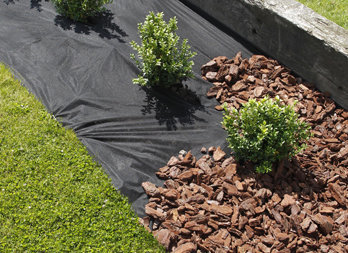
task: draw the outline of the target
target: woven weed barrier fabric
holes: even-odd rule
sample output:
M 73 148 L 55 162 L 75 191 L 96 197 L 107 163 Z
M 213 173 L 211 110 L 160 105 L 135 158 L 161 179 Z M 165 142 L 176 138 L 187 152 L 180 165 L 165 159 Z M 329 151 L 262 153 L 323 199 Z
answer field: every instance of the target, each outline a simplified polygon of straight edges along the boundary
M 197 155 L 202 146 L 220 146 L 226 149 L 226 134 L 221 127 L 222 113 L 215 110 L 216 101 L 207 99 L 205 94 L 211 85 L 200 78 L 200 66 L 216 56 L 225 55 L 230 58 L 240 50 L 245 58 L 253 53 L 235 39 L 222 31 L 180 2 L 175 0 L 118 0 L 107 6 L 107 12 L 91 21 L 91 26 L 72 22 L 58 15 L 50 2 L 34 0 L 0 0 L 0 61 L 12 68 L 23 83 L 63 125 L 74 130 L 79 138 L 108 174 L 116 188 L 129 197 L 137 214 L 143 216 L 147 198 L 141 186 L 142 181 L 149 181 L 161 185 L 160 180 L 156 178 L 155 172 L 182 149 L 191 150 Z M 194 69 L 196 79 L 183 82 L 188 88 L 184 94 L 169 90 L 153 89 L 145 89 L 131 83 L 139 72 L 128 55 L 134 52 L 129 43 L 133 40 L 140 42 L 136 25 L 144 20 L 149 11 L 164 12 L 166 20 L 176 15 L 178 21 L 178 33 L 181 38 L 187 38 L 193 50 L 197 52 Z

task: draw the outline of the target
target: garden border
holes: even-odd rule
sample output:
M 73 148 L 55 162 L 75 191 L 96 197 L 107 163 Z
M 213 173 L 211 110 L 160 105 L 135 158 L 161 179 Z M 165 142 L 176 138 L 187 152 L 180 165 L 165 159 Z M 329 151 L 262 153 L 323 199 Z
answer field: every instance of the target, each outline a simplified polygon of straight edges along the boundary
M 309 8 L 294 0 L 236 0 L 232 1 L 228 0 L 180 0 L 185 4 L 218 22 L 232 32 L 237 34 L 251 43 L 265 54 L 278 60 L 311 83 L 314 83 L 319 90 L 329 93 L 334 100 L 343 108 L 348 109 L 348 76 L 347 72 L 348 60 L 348 31 L 318 14 Z

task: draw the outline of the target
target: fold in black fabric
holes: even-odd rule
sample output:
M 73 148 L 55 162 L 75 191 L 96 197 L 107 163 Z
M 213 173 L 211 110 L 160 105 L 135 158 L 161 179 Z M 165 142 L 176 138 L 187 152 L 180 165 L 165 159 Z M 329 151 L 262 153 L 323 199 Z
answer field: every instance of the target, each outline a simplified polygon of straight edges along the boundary
M 50 2 L 35 0 L 0 0 L 0 61 L 6 64 L 19 73 L 23 83 L 46 107 L 61 123 L 75 131 L 78 137 L 110 176 L 115 187 L 128 197 L 138 215 L 143 216 L 147 198 L 141 187 L 141 182 L 150 181 L 159 185 L 163 183 L 154 175 L 158 168 L 164 166 L 172 155 L 177 155 L 181 149 L 190 150 L 197 156 L 202 146 L 221 146 L 226 149 L 226 134 L 221 127 L 222 113 L 215 111 L 215 99 L 208 100 L 205 95 L 210 85 L 200 78 L 200 66 L 216 56 L 221 55 L 232 57 L 240 50 L 246 58 L 252 53 L 241 44 L 177 0 L 115 0 L 113 4 L 107 6 L 108 12 L 92 20 L 92 26 L 72 22 L 58 15 Z M 143 22 L 149 11 L 164 12 L 166 20 L 176 15 L 178 21 L 178 35 L 187 39 L 196 53 L 194 70 L 196 79 L 183 82 L 189 88 L 180 93 L 171 90 L 155 89 L 145 89 L 133 84 L 132 79 L 139 73 L 129 56 L 133 51 L 128 42 L 134 40 L 139 42 L 137 23 Z

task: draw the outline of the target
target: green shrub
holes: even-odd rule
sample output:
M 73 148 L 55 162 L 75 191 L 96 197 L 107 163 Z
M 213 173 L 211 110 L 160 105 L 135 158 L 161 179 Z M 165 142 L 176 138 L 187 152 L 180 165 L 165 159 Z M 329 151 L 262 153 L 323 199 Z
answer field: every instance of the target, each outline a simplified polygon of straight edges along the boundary
M 141 46 L 132 40 L 131 44 L 134 50 L 138 51 L 137 60 L 135 55 L 131 53 L 131 57 L 136 63 L 137 67 L 141 70 L 141 74 L 135 79 L 133 79 L 133 83 L 142 85 L 143 86 L 169 86 L 180 83 L 182 81 L 190 77 L 193 77 L 192 68 L 194 62 L 189 60 L 197 54 L 191 51 L 186 39 L 184 39 L 180 45 L 179 40 L 179 36 L 174 32 L 178 29 L 176 17 L 170 19 L 167 24 L 163 19 L 163 13 L 156 13 L 150 12 L 147 16 L 144 23 L 137 24 L 141 40 Z
M 224 104 L 225 113 L 222 124 L 226 129 L 228 133 L 227 141 L 234 153 L 236 159 L 240 161 L 250 161 L 256 164 L 256 171 L 260 173 L 266 173 L 271 171 L 274 164 L 284 159 L 294 156 L 305 148 L 304 141 L 310 138 L 310 126 L 306 123 L 299 120 L 298 115 L 295 111 L 293 106 L 287 105 L 283 105 L 281 100 L 277 97 L 273 100 L 267 97 L 259 101 L 251 99 L 238 111 L 234 108 L 230 109 Z
M 62 15 L 67 17 L 73 20 L 82 22 L 86 22 L 88 17 L 92 17 L 96 15 L 103 10 L 103 6 L 106 4 L 110 3 L 114 0 L 52 0 L 52 1 L 56 7 L 58 12 Z

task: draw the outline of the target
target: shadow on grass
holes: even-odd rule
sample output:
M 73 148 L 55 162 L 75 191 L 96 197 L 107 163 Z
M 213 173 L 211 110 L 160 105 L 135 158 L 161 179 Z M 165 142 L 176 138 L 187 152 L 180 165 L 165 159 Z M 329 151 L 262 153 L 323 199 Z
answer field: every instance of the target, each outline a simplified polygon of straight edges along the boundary
M 158 121 L 160 125 L 165 124 L 168 130 L 177 130 L 179 124 L 183 126 L 193 125 L 195 121 L 199 121 L 204 122 L 204 120 L 194 115 L 197 110 L 201 111 L 205 111 L 204 105 L 202 106 L 199 98 L 196 93 L 187 88 L 182 85 L 178 85 L 171 88 L 154 87 L 148 88 L 143 86 L 143 90 L 147 93 L 146 94 L 142 111 L 143 115 L 155 113 L 155 117 Z

